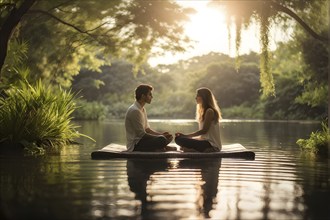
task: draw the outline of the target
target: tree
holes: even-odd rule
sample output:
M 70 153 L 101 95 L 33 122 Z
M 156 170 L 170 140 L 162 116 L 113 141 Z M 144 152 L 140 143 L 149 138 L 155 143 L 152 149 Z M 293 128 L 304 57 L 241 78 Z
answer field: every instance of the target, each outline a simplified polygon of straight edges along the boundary
M 267 98 L 264 102 L 265 109 L 264 110 L 264 117 L 267 119 L 272 118 L 270 119 L 284 120 L 320 120 L 324 117 L 327 112 L 322 106 L 310 106 L 304 103 L 300 103 L 294 100 L 301 94 L 304 88 L 296 79 L 296 77 L 291 77 L 274 75 L 276 82 L 276 96 L 272 96 Z
M 0 24 L 0 81 L 1 79 L 1 71 L 2 67 L 4 64 L 7 53 L 8 43 L 14 30 L 21 20 L 22 18 L 33 5 L 34 4 L 36 0 L 14 1 L 8 1 L 2 0 L 0 4 L 0 19 L 1 17 Z
M 8 43 L 13 32 L 18 30 L 18 24 L 21 24 L 19 36 L 29 41 L 36 55 L 30 59 L 37 64 L 33 67 L 40 70 L 46 63 L 50 64 L 46 73 L 63 76 L 70 79 L 70 74 L 77 74 L 79 70 L 78 65 L 90 66 L 95 69 L 105 63 L 101 56 L 109 54 L 113 57 L 121 57 L 134 63 L 137 68 L 143 64 L 151 53 L 154 46 L 162 50 L 183 51 L 189 39 L 183 34 L 182 22 L 188 19 L 187 14 L 193 11 L 181 7 L 173 1 L 152 1 L 134 0 L 128 1 L 114 0 L 110 1 L 106 0 L 85 1 L 73 0 L 55 0 L 51 1 L 33 0 L 2 0 L 0 7 L 1 11 L 0 36 L 1 45 L 0 50 L 0 68 L 2 68 L 6 57 Z M 54 53 L 44 53 L 50 49 L 54 49 Z M 61 64 L 54 68 L 54 63 Z
M 200 79 L 196 80 L 194 88 L 197 88 L 205 86 L 211 89 L 215 95 L 218 99 L 221 108 L 226 108 L 241 104 L 246 103 L 252 104 L 259 100 L 259 91 L 260 87 L 259 78 L 259 71 L 258 66 L 254 63 L 243 63 L 238 73 L 237 70 L 236 72 L 234 65 L 228 62 L 223 63 L 209 65 L 204 76 Z
M 274 24 L 286 27 L 293 19 L 302 26 L 305 31 L 315 39 L 327 45 L 328 41 L 328 33 L 319 28 L 329 29 L 329 25 L 327 15 L 325 17 L 319 16 L 321 11 L 328 8 L 328 1 L 312 0 L 307 1 L 291 0 L 262 0 L 258 1 L 250 0 L 243 1 L 233 0 L 214 0 L 211 5 L 221 6 L 225 6 L 228 17 L 227 21 L 229 25 L 235 25 L 236 29 L 236 50 L 239 51 L 241 36 L 241 30 L 243 26 L 247 26 L 257 20 L 260 24 L 260 41 L 262 46 L 261 51 L 260 70 L 261 68 L 260 76 L 261 84 L 264 94 L 267 95 L 274 94 L 275 90 L 272 73 L 270 67 L 269 38 L 269 33 L 270 27 Z M 304 14 L 314 15 L 318 15 L 321 19 L 313 19 L 312 16 L 304 16 Z

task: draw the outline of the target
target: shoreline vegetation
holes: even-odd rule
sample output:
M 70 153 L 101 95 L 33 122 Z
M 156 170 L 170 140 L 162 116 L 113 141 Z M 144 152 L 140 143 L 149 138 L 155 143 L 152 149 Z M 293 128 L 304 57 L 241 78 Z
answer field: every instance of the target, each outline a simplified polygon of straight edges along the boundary
M 66 91 L 61 88 L 56 88 L 47 86 L 40 81 L 33 86 L 28 83 L 22 84 L 21 88 L 14 87 L 7 89 L 0 98 L 0 152 L 9 152 L 12 150 L 17 153 L 21 152 L 31 155 L 39 155 L 47 152 L 58 153 L 63 146 L 74 144 L 78 144 L 75 139 L 82 136 L 93 140 L 92 138 L 78 132 L 77 127 L 71 123 L 72 118 L 72 114 L 77 107 L 74 101 L 76 95 L 70 91 Z
M 171 119 L 182 118 L 193 119 L 195 114 L 193 101 L 194 88 L 205 86 L 211 88 L 220 99 L 218 100 L 223 116 L 232 120 L 313 120 L 321 122 L 326 120 L 327 108 L 321 105 L 311 105 L 298 101 L 297 97 L 304 93 L 304 87 L 293 77 L 276 75 L 276 96 L 266 97 L 260 97 L 259 69 L 257 65 L 258 55 L 254 53 L 240 57 L 242 61 L 239 73 L 235 70 L 233 59 L 225 55 L 212 53 L 201 57 L 197 57 L 175 66 L 171 65 L 163 68 L 172 70 L 163 72 L 159 69 L 147 69 L 146 74 L 140 74 L 136 78 L 132 77 L 131 64 L 123 61 L 114 62 L 111 66 L 102 66 L 101 73 L 85 70 L 73 78 L 72 86 L 66 89 L 59 86 L 51 86 L 39 80 L 35 85 L 30 85 L 27 80 L 23 80 L 14 86 L 2 90 L 0 101 L 0 152 L 6 146 L 22 146 L 28 154 L 44 154 L 48 151 L 57 153 L 62 146 L 76 144 L 75 139 L 80 136 L 92 139 L 92 138 L 78 132 L 71 122 L 73 120 L 107 120 L 123 118 L 127 108 L 134 100 L 132 92 L 137 84 L 147 82 L 155 85 L 155 94 L 156 98 L 152 105 L 148 106 L 148 114 L 150 118 Z M 310 139 L 296 141 L 302 150 L 324 155 L 328 145 L 329 140 L 328 131 L 312 132 Z M 97 87 L 93 86 L 94 81 L 103 82 Z M 210 63 L 206 68 L 198 63 Z M 223 60 L 219 63 L 211 63 L 215 60 Z
M 318 155 L 322 157 L 329 157 L 330 138 L 330 134 L 328 126 L 326 122 L 322 122 L 322 130 L 319 130 L 311 133 L 310 137 L 307 139 L 300 139 L 296 142 L 304 152 L 312 153 L 312 155 Z
M 73 125 L 72 121 L 76 119 L 72 116 L 78 108 L 76 101 L 78 100 L 73 92 L 64 90 L 61 88 L 48 87 L 39 80 L 34 87 L 29 84 L 23 85 L 20 89 L 15 87 L 8 89 L 5 94 L 0 97 L 0 116 L 1 120 L 0 127 L 0 153 L 12 152 L 18 154 L 24 152 L 29 155 L 41 155 L 47 152 L 58 153 L 63 146 L 78 144 L 75 139 L 79 137 L 85 137 L 93 140 L 92 138 L 77 131 L 77 126 Z M 328 126 L 326 122 L 322 122 L 322 131 L 317 131 L 312 133 L 309 139 L 301 139 L 297 140 L 297 144 L 301 147 L 302 151 L 307 152 L 324 157 L 328 155 L 328 146 L 330 138 Z M 276 120 L 267 120 L 245 119 L 247 121 L 278 121 Z M 227 119 L 226 121 L 243 120 L 241 119 Z M 309 123 L 304 120 L 297 120 L 302 122 Z M 101 120 L 101 118 L 95 118 L 94 120 Z
M 94 140 L 92 138 L 78 132 L 71 122 L 77 120 L 70 116 L 78 107 L 74 101 L 74 94 L 60 89 L 56 92 L 48 89 L 39 81 L 34 88 L 30 85 L 25 86 L 21 89 L 14 88 L 8 91 L 6 98 L 0 97 L 0 114 L 1 118 L 0 131 L 0 153 L 4 153 L 9 152 L 17 154 L 21 154 L 24 152 L 29 155 L 41 155 L 47 152 L 58 153 L 61 147 L 73 144 L 80 144 L 73 140 L 81 136 Z M 322 131 L 312 132 L 309 139 L 298 139 L 297 143 L 303 151 L 324 157 L 328 156 L 328 147 L 330 138 L 328 126 L 326 122 L 322 122 Z M 224 119 L 223 122 L 240 121 L 287 121 L 289 120 L 238 119 Z M 303 123 L 316 123 L 318 121 L 294 120 L 289 121 L 297 121 Z M 170 120 L 172 119 L 153 119 L 154 121 L 165 120 Z M 91 119 L 95 121 L 101 119 Z M 193 121 L 191 118 L 187 120 Z

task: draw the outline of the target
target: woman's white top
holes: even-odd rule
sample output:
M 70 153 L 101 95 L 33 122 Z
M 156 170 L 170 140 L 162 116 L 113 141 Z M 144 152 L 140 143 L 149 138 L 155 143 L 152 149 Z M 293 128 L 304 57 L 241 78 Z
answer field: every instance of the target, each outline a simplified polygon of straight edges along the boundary
M 219 149 L 220 151 L 222 148 L 222 146 L 220 136 L 220 124 L 217 120 L 217 122 L 212 122 L 209 129 L 206 134 L 201 135 L 201 138 L 206 140 L 214 147 Z M 199 129 L 202 129 L 203 127 L 204 122 L 200 122 L 199 125 Z

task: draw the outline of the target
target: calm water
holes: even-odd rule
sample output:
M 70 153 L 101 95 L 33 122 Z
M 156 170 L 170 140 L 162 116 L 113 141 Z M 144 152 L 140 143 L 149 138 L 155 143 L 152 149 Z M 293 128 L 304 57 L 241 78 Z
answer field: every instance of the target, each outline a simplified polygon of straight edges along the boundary
M 45 157 L 0 157 L 0 202 L 1 210 L 0 219 L 147 219 L 305 219 L 330 219 L 330 199 L 329 160 L 306 158 L 295 143 L 298 138 L 305 138 L 313 131 L 321 127 L 318 123 L 304 122 L 280 122 L 228 121 L 222 122 L 221 135 L 224 144 L 239 143 L 256 152 L 256 159 L 252 161 L 240 159 L 176 160 L 128 160 L 124 159 L 102 160 L 91 160 L 90 153 L 112 142 L 125 144 L 123 121 L 112 121 L 110 122 L 78 122 L 82 126 L 80 131 L 96 139 L 96 144 L 82 139 L 84 145 L 64 148 L 60 155 L 53 155 Z M 196 129 L 197 124 L 190 121 L 155 121 L 150 124 L 155 129 L 186 132 Z

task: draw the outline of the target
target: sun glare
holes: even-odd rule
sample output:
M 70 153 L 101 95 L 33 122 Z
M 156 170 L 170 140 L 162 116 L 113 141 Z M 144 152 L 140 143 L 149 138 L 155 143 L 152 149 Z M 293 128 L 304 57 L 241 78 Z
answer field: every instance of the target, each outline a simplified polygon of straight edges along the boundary
M 185 33 L 192 41 L 193 48 L 189 49 L 184 53 L 173 54 L 169 52 L 160 57 L 153 57 L 149 59 L 149 63 L 151 66 L 155 66 L 159 64 L 168 64 L 176 62 L 183 59 L 188 59 L 194 56 L 198 56 L 210 53 L 211 52 L 215 52 L 227 54 L 232 57 L 236 56 L 235 41 L 235 31 L 232 26 L 230 30 L 231 36 L 230 43 L 229 40 L 228 30 L 225 18 L 225 12 L 220 8 L 213 8 L 208 5 L 209 1 L 202 1 L 178 0 L 176 1 L 184 7 L 190 7 L 195 9 L 196 13 L 190 15 L 190 21 L 185 26 Z M 245 54 L 251 51 L 258 52 L 260 51 L 259 35 L 258 25 L 252 24 L 248 30 L 242 30 L 241 40 L 240 54 Z M 275 49 L 274 42 L 270 42 L 271 49 Z
M 193 4 L 198 12 L 192 15 L 190 22 L 186 25 L 185 29 L 185 33 L 195 42 L 194 44 L 195 48 L 198 48 L 199 52 L 208 52 L 211 47 L 216 51 L 228 51 L 228 31 L 225 22 L 225 17 L 223 13 L 218 9 L 213 9 L 207 6 L 204 1 L 198 1 Z

